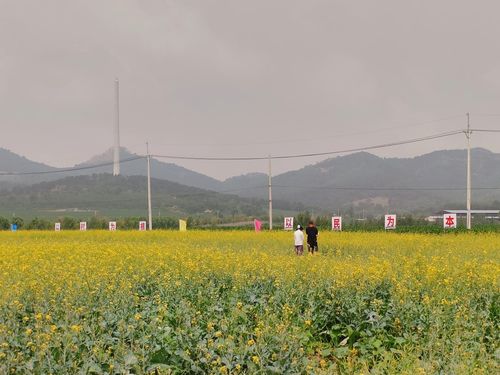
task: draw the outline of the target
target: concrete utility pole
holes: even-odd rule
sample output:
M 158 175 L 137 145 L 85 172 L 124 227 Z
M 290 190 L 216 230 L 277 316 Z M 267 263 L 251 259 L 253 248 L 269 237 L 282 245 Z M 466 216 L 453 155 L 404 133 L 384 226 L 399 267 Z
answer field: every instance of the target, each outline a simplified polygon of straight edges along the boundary
M 113 175 L 115 176 L 120 175 L 120 146 L 119 123 L 119 81 L 117 77 L 115 80 L 115 115 L 114 138 L 114 147 L 113 158 L 114 162 L 113 167 Z
M 150 143 L 146 142 L 147 150 L 147 179 L 148 199 L 148 224 L 149 230 L 152 230 L 152 216 L 151 197 L 151 166 L 150 168 L 151 160 L 151 156 L 149 150 L 149 144 Z
M 272 182 L 271 163 L 271 156 L 270 154 L 268 159 L 269 163 L 269 169 L 268 180 L 269 208 L 269 230 L 273 230 L 273 216 L 272 197 Z
M 465 133 L 467 140 L 467 199 L 466 197 L 467 203 L 467 229 L 470 230 L 471 228 L 471 149 L 470 140 L 472 132 L 470 128 L 470 114 L 466 112 L 467 122 L 467 129 Z

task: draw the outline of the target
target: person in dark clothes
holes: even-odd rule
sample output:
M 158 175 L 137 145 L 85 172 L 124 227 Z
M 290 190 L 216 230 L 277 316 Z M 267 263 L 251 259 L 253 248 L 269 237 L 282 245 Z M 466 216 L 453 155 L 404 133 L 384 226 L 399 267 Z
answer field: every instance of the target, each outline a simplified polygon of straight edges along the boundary
M 317 253 L 318 249 L 318 245 L 317 240 L 318 234 L 318 230 L 313 221 L 309 221 L 308 226 L 306 229 L 307 238 L 308 250 L 310 254 L 314 254 L 315 250 Z

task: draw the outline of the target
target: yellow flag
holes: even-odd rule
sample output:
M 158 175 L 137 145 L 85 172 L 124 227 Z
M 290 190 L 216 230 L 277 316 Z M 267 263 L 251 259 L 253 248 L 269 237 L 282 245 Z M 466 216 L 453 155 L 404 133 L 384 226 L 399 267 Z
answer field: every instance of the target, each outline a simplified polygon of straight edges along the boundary
M 187 224 L 186 220 L 179 220 L 179 231 L 186 231 L 187 229 Z

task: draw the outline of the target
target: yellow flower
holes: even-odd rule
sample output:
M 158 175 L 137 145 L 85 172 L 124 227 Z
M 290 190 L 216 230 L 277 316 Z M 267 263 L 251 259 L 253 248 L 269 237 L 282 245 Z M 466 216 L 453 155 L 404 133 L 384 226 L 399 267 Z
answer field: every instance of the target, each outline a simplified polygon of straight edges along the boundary
M 258 364 L 260 363 L 260 358 L 258 356 L 254 355 L 253 357 L 252 355 L 252 359 L 251 357 L 253 363 Z
M 74 332 L 79 333 L 81 331 L 82 327 L 79 325 L 73 325 L 69 328 Z

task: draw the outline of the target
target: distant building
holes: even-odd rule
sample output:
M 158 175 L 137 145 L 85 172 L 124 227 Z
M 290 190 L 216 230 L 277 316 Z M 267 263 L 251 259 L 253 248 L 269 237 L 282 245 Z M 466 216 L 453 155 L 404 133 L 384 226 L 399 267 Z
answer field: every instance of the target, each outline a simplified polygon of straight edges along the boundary
M 484 215 L 485 219 L 493 219 L 497 220 L 500 218 L 499 213 L 500 215 L 500 210 L 471 210 L 471 215 Z M 445 214 L 457 214 L 457 216 L 466 216 L 467 214 L 467 210 L 443 210 L 444 215 Z
M 443 214 L 437 214 L 428 216 L 424 219 L 429 222 L 438 222 L 442 221 L 445 214 L 457 214 L 458 217 L 467 215 L 467 210 L 443 210 Z M 471 215 L 485 215 L 483 218 L 493 220 L 500 220 L 500 210 L 471 210 Z
M 430 215 L 432 216 L 428 216 L 424 219 L 429 222 L 434 222 L 441 221 L 443 219 L 443 215 Z

